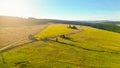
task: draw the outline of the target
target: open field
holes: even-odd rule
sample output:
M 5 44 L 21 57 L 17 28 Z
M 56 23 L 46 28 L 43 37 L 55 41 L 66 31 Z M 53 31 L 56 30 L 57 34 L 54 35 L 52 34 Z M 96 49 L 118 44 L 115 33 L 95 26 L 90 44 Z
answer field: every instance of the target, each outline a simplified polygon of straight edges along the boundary
M 44 29 L 47 25 L 48 24 L 41 24 L 39 25 L 35 25 L 31 26 L 33 25 L 29 26 L 0 26 L 0 48 L 7 46 L 14 43 L 15 42 L 19 41 L 20 40 L 22 41 L 18 44 L 21 44 L 26 43 L 32 41 L 29 39 L 29 35 L 33 35 L 37 33 L 38 32 L 39 32 Z
M 51 24 L 51 25 L 46 28 L 46 29 L 40 32 L 36 35 L 35 36 L 38 40 L 42 38 L 47 37 L 59 35 L 63 34 L 68 33 L 74 30 L 74 29 L 69 28 L 67 24 Z
M 85 26 L 83 26 L 81 27 L 85 30 L 81 32 L 79 32 L 70 36 L 69 39 L 67 39 L 61 38 L 58 42 L 54 41 L 48 41 L 42 42 L 44 41 L 38 41 L 24 45 L 2 53 L 2 56 L 0 60 L 0 68 L 19 68 L 17 67 L 26 68 L 119 68 L 120 66 L 120 34 L 118 33 L 107 31 Z M 56 30 L 60 29 L 56 27 Z M 2 59 L 2 58 L 4 58 L 4 63 Z

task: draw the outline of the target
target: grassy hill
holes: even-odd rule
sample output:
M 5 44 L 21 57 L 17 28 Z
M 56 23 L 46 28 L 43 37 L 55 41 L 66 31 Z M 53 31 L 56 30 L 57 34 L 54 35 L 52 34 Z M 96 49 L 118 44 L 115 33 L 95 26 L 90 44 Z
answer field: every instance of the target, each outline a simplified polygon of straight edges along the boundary
M 6 16 L 0 16 L 0 49 L 7 46 L 12 46 L 16 44 L 17 45 L 18 45 L 30 42 L 33 41 L 28 37 L 35 34 L 39 32 L 45 28 L 45 26 L 46 28 L 48 24 L 42 24 L 41 22 L 37 22 L 40 20 L 33 18 L 27 18 L 29 19 L 16 17 Z M 19 40 L 19 44 L 15 42 L 18 42 Z M 20 41 L 21 39 L 21 43 Z
M 1 53 L 0 62 L 0 68 L 119 68 L 120 66 L 120 35 L 119 33 L 111 32 L 90 27 L 84 26 L 80 27 L 84 29 L 82 32 L 77 32 L 76 34 L 70 35 L 69 39 L 60 38 L 58 42 L 54 41 L 38 41 L 20 46 L 11 50 Z M 55 33 L 55 35 L 59 33 L 60 32 L 63 32 L 64 34 L 63 30 L 65 30 L 65 32 L 70 30 L 72 29 L 66 29 L 65 26 L 56 27 L 55 28 L 53 24 L 54 30 L 55 32 L 55 29 L 58 33 Z M 50 31 L 52 35 L 51 26 L 44 31 L 37 35 L 39 36 L 39 37 L 44 34 L 47 35 Z M 60 27 L 63 28 L 65 29 L 60 29 Z M 48 32 L 48 33 L 44 33 L 45 31 Z
M 13 43 L 18 42 L 20 40 L 21 40 L 20 44 L 24 44 L 25 43 L 30 42 L 33 40 L 29 38 L 30 35 L 34 35 L 39 32 L 41 31 L 49 25 L 47 24 L 42 24 L 40 25 L 26 26 L 21 26 L 17 27 L 19 26 L 9 27 L 0 27 L 0 48 L 2 48 L 8 46 L 12 44 L 13 46 Z
M 35 36 L 37 40 L 38 38 L 38 40 L 45 37 L 49 37 L 58 35 L 68 33 L 74 30 L 74 29 L 69 28 L 68 25 L 64 24 L 50 24 L 52 25 L 48 26 L 49 27 L 44 30 L 40 32 L 36 35 Z

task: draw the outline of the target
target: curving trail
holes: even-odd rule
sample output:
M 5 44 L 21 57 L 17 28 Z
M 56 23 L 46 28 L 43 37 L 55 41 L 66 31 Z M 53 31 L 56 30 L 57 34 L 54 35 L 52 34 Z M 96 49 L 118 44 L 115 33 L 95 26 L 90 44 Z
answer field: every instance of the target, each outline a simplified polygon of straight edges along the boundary
M 47 37 L 42 38 L 41 40 L 45 41 L 48 40 L 56 40 L 54 39 L 59 38 L 63 35 L 64 35 L 67 37 L 73 34 L 84 31 L 84 29 L 79 25 L 74 25 L 78 28 L 68 33 L 62 34 L 62 35 L 58 35 Z

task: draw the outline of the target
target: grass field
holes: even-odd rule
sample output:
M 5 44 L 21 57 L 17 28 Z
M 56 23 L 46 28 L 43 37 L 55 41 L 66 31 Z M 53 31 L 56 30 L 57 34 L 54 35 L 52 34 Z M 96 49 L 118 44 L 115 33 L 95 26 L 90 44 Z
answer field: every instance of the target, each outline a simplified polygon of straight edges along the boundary
M 42 38 L 47 37 L 54 36 L 67 33 L 72 32 L 70 31 L 75 30 L 70 28 L 69 29 L 68 25 L 62 24 L 52 24 L 44 30 L 39 33 L 35 36 L 37 39 L 38 40 Z
M 12 26 L 14 27 L 8 26 L 3 26 L 5 27 L 1 26 L 0 27 L 0 48 L 7 46 L 19 40 L 23 40 L 21 43 L 21 44 L 26 43 L 31 41 L 28 37 L 30 36 L 28 35 L 33 35 L 40 31 L 41 30 L 46 26 L 48 25 L 46 24 L 40 24 L 42 25 L 38 25 L 24 26 Z
M 2 55 L 6 64 L 3 64 L 3 61 L 1 56 L 0 59 L 0 68 L 119 68 L 120 66 L 120 34 L 103 30 L 97 29 L 90 27 L 83 26 L 81 27 L 85 30 L 84 31 L 71 35 L 69 39 L 64 39 L 62 38 L 58 41 L 60 42 L 50 41 L 42 42 L 44 41 L 38 41 L 22 46 L 18 47 L 6 52 L 2 53 Z M 56 25 L 51 25 L 55 28 L 53 31 L 57 31 L 54 35 L 59 34 L 58 29 L 59 31 L 60 27 L 64 29 L 64 26 L 56 27 L 54 27 Z M 52 31 L 47 31 L 49 33 L 43 33 L 47 30 L 48 30 L 51 26 L 44 31 L 40 33 L 40 36 L 45 36 Z M 55 33 L 51 33 L 50 36 L 54 34 Z M 70 30 L 65 30 L 65 32 L 68 31 Z

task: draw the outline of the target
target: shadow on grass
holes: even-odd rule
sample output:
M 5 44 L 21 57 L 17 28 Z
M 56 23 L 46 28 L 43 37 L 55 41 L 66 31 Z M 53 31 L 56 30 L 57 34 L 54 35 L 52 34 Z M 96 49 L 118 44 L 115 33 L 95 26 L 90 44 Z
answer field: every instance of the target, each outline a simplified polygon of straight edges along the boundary
M 58 43 L 64 44 L 67 45 L 78 48 L 89 51 L 100 52 L 105 52 L 115 54 L 120 54 L 120 52 L 116 51 L 111 51 L 99 50 L 91 49 L 80 46 L 77 46 L 74 44 L 67 43 L 58 41 Z M 65 39 L 73 42 L 77 42 L 80 43 L 77 41 L 73 40 L 70 38 L 64 38 Z
M 72 46 L 76 46 L 74 44 L 70 44 L 63 42 L 58 41 L 58 43 L 67 45 Z
M 79 42 L 77 41 L 76 41 L 68 37 L 69 38 L 64 38 L 64 39 L 74 42 Z
M 58 43 L 67 45 L 78 48 L 89 51 L 100 52 L 105 52 L 115 54 L 120 54 L 120 52 L 112 51 L 99 50 L 91 49 L 80 46 L 75 46 L 77 45 L 73 44 L 62 42 L 59 41 Z
M 89 51 L 102 52 L 106 52 L 102 50 L 95 50 L 86 48 L 84 47 L 74 45 L 76 44 L 71 44 L 63 42 L 58 41 L 58 43 L 67 45 L 78 48 Z

